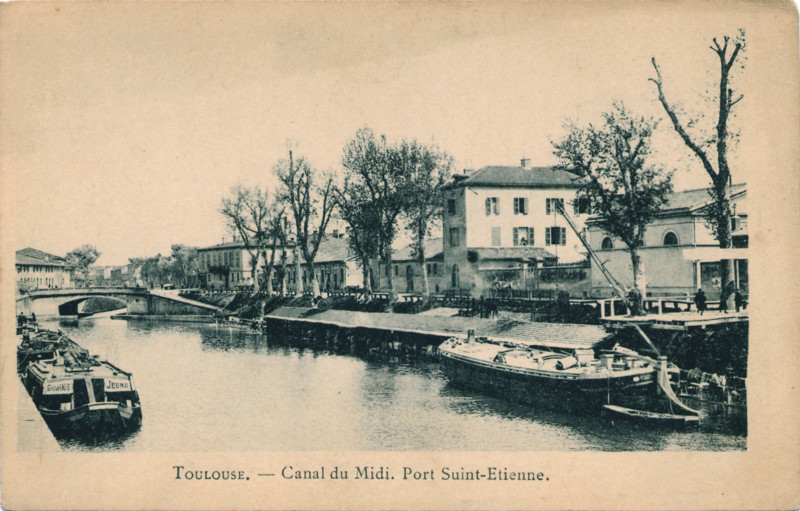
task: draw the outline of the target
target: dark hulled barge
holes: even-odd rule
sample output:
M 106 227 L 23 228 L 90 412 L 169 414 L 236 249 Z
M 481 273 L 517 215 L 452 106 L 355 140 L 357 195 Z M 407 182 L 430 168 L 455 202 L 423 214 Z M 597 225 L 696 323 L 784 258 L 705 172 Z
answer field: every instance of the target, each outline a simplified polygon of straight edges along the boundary
M 98 440 L 134 431 L 140 427 L 142 419 L 141 403 L 131 374 L 108 362 L 100 360 L 59 332 L 46 331 L 23 341 L 18 350 L 18 369 L 21 379 L 39 412 L 54 435 L 59 438 L 76 438 L 88 440 Z
M 657 410 L 664 407 L 664 398 L 659 385 L 659 370 L 664 371 L 666 381 L 677 378 L 679 371 L 677 367 L 658 364 L 629 350 L 609 350 L 596 355 L 592 349 L 561 352 L 532 348 L 511 347 L 482 340 L 452 338 L 439 347 L 442 370 L 452 383 L 498 396 L 511 401 L 551 409 L 582 413 L 600 413 L 606 404 L 639 409 Z

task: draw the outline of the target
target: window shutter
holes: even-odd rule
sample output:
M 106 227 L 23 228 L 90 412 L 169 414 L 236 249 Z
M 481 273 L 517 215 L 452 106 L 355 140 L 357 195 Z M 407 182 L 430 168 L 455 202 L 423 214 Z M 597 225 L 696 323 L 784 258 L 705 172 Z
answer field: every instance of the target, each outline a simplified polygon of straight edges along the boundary
M 547 198 L 546 201 L 546 214 L 549 215 L 551 214 L 551 199 Z
M 522 214 L 527 215 L 528 213 L 528 200 L 527 198 L 523 198 L 522 201 Z
M 518 198 L 514 198 L 513 201 L 514 213 L 515 215 L 519 214 L 519 200 Z
M 551 245 L 551 229 L 552 228 L 548 227 L 546 229 L 546 245 Z
M 495 215 L 499 215 L 499 200 L 498 198 L 494 198 L 493 200 L 494 204 L 494 213 Z
M 560 244 L 563 246 L 565 246 L 566 242 L 566 229 L 562 227 L 561 229 L 560 227 Z
M 517 227 L 513 228 L 513 244 L 514 246 L 518 246 L 519 242 L 519 228 L 515 228 Z
M 534 228 L 529 226 L 528 231 L 528 243 L 529 247 L 534 245 Z
M 491 199 L 489 198 L 487 198 L 485 202 L 486 208 L 486 214 L 488 217 L 491 213 Z

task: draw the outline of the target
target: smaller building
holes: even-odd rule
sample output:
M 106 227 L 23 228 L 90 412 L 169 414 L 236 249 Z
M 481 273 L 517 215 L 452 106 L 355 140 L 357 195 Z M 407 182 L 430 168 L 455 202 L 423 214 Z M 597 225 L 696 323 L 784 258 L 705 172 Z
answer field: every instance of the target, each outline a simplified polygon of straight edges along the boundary
M 248 247 L 242 241 L 233 241 L 198 249 L 199 284 L 201 288 L 212 290 L 233 290 L 253 286 L 253 278 Z M 337 290 L 360 285 L 360 272 L 350 251 L 346 239 L 338 236 L 325 236 L 320 245 L 315 260 L 315 270 L 321 291 Z M 294 257 L 294 245 L 292 240 L 286 247 L 286 276 L 287 292 L 293 293 L 296 287 Z M 277 292 L 281 290 L 280 275 L 282 250 L 280 246 L 266 248 L 266 258 L 271 259 L 273 249 L 275 253 L 272 277 L 273 290 Z M 300 261 L 304 290 L 309 292 L 312 279 L 301 253 Z M 261 257 L 256 271 L 258 277 L 262 283 L 266 261 Z
M 250 261 L 250 255 L 244 243 L 240 241 L 230 241 L 203 248 L 198 248 L 198 266 L 199 284 L 201 288 L 212 290 L 229 290 L 234 289 L 241 284 L 252 283 L 252 273 Z
M 32 248 L 26 248 L 16 251 L 15 263 L 17 278 L 17 288 L 26 290 L 54 288 L 67 288 L 72 286 L 72 267 L 68 265 L 65 258 L 51 254 Z
M 706 220 L 707 210 L 712 201 L 708 188 L 681 191 L 670 194 L 667 203 L 645 232 L 644 245 L 640 250 L 641 260 L 644 264 L 648 296 L 670 296 L 693 295 L 699 287 L 703 288 L 709 299 L 718 300 L 721 284 L 719 266 L 720 259 L 726 258 L 735 259 L 735 284 L 746 294 L 748 287 L 747 222 L 746 184 L 732 185 L 731 203 L 734 214 L 732 224 L 734 248 L 722 252 Z M 632 287 L 632 266 L 629 253 L 624 243 L 605 232 L 601 226 L 599 217 L 592 217 L 586 223 L 590 245 L 606 268 L 625 286 Z M 599 270 L 592 265 L 592 293 L 596 296 L 613 296 L 612 289 Z
M 392 267 L 389 274 L 392 279 L 393 290 L 397 292 L 416 293 L 424 293 L 424 287 L 422 265 L 415 253 L 414 244 L 410 244 L 393 253 Z M 444 266 L 444 250 L 442 238 L 433 238 L 424 241 L 425 257 L 425 264 L 427 272 L 430 292 L 438 293 L 446 289 L 447 278 Z M 378 289 L 387 289 L 387 273 L 384 264 L 378 263 L 379 284 Z

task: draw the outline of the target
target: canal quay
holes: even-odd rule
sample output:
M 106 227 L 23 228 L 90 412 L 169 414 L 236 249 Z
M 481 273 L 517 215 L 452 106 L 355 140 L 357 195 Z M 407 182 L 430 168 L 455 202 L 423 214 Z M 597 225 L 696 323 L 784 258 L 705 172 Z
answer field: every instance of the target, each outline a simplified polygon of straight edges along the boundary
M 696 429 L 680 430 L 610 420 L 606 417 L 558 412 L 518 404 L 452 385 L 441 371 L 435 347 L 445 338 L 475 330 L 477 335 L 527 346 L 553 345 L 571 349 L 593 345 L 608 334 L 602 326 L 526 322 L 515 320 L 417 314 L 372 313 L 280 306 L 259 321 L 227 319 L 204 323 L 146 318 L 120 321 L 120 316 L 91 318 L 40 318 L 41 328 L 60 330 L 89 351 L 133 373 L 142 404 L 142 428 L 128 435 L 97 443 L 60 439 L 57 446 L 66 451 L 301 451 L 339 450 L 410 451 L 724 451 L 747 449 L 746 431 L 723 415 L 707 417 Z M 54 441 L 41 439 L 43 424 L 21 412 L 19 449 L 31 451 L 54 447 Z

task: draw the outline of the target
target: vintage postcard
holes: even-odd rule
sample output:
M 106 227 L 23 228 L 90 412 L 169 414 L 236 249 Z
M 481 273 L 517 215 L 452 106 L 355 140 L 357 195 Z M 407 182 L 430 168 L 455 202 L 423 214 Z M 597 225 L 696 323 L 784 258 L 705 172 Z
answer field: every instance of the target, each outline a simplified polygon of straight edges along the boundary
M 800 232 L 800 98 L 797 6 L 787 1 L 564 2 L 8 2 L 0 6 L 0 267 L 2 508 L 11 510 L 426 509 L 796 509 L 800 503 L 797 237 Z

